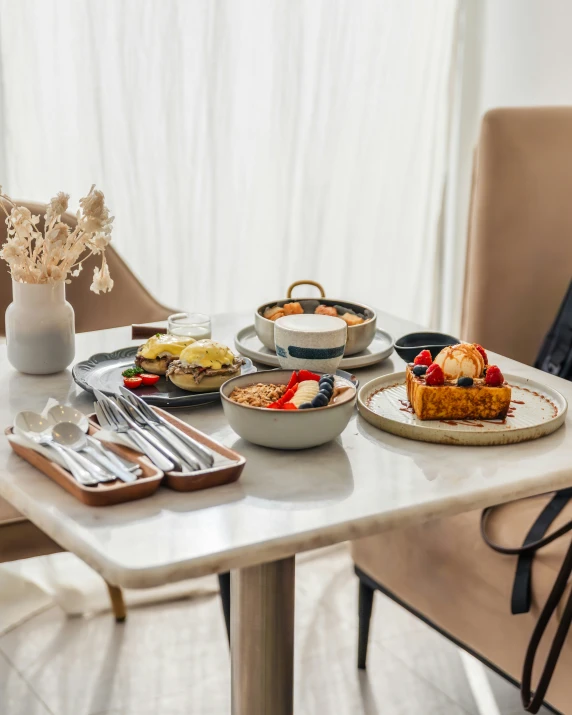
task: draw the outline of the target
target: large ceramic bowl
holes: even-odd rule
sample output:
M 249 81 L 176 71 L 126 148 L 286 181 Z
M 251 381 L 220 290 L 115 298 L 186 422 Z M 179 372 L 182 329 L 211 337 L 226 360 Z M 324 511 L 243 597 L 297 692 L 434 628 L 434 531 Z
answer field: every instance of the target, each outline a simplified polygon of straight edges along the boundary
M 349 380 L 342 380 L 353 388 L 346 400 L 330 406 L 303 410 L 274 410 L 239 404 L 228 398 L 236 387 L 245 387 L 252 384 L 287 384 L 292 374 L 292 370 L 270 370 L 251 375 L 238 376 L 224 383 L 220 389 L 224 413 L 232 429 L 243 438 L 255 444 L 271 448 L 289 450 L 304 449 L 317 446 L 333 440 L 343 432 L 353 414 L 357 391 Z
M 376 325 L 376 314 L 372 307 L 344 300 L 326 298 L 324 288 L 318 283 L 313 281 L 305 280 L 292 283 L 287 292 L 287 298 L 275 300 L 262 305 L 255 311 L 254 320 L 255 329 L 258 337 L 265 347 L 271 351 L 275 351 L 274 329 L 276 323 L 264 317 L 264 313 L 267 308 L 275 306 L 282 306 L 287 303 L 295 301 L 300 303 L 305 313 L 314 313 L 317 306 L 321 304 L 334 307 L 339 307 L 364 316 L 366 319 L 364 323 L 354 326 L 348 326 L 346 347 L 343 355 L 348 356 L 360 353 L 368 347 L 375 337 Z M 292 298 L 292 290 L 299 285 L 313 285 L 320 290 L 321 298 Z

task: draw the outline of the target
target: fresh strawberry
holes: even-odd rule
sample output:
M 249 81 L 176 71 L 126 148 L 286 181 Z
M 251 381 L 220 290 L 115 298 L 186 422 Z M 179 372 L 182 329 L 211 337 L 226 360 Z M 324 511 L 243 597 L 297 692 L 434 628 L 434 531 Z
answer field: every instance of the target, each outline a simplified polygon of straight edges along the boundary
M 484 349 L 481 345 L 475 343 L 474 346 L 479 352 L 483 358 L 485 366 L 488 365 L 488 357 L 485 350 Z
M 503 385 L 504 381 L 504 377 L 499 367 L 495 365 L 490 365 L 487 369 L 485 377 L 485 384 L 489 386 L 499 386 Z
M 423 365 L 430 366 L 432 362 L 432 358 L 431 354 L 429 350 L 425 349 L 420 352 L 414 359 L 414 365 Z
M 442 368 L 436 363 L 432 363 L 425 374 L 426 381 L 426 385 L 433 386 L 439 386 L 443 385 L 445 381 L 445 377 Z

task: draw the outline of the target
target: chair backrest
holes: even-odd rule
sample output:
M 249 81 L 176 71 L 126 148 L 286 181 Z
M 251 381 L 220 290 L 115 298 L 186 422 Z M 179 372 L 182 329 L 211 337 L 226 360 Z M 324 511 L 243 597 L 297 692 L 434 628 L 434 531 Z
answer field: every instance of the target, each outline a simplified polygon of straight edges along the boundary
M 106 255 L 114 285 L 111 292 L 97 295 L 90 290 L 94 267 L 100 264 L 99 257 L 92 257 L 85 262 L 82 272 L 66 286 L 66 297 L 74 308 L 77 333 L 132 324 L 165 320 L 171 314 L 176 311 L 160 304 L 144 287 L 113 248 L 109 246 L 106 250 Z M 1 334 L 5 336 L 4 313 L 12 298 L 11 276 L 3 263 L 0 267 L 0 322 Z M 40 226 L 43 227 L 43 218 L 46 208 L 45 204 L 26 201 L 16 201 L 17 205 L 27 206 L 33 214 L 42 216 Z M 7 228 L 5 222 L 0 219 L 0 242 L 5 243 Z M 61 219 L 71 226 L 75 226 L 76 220 L 72 214 L 66 214 Z
M 532 365 L 543 340 L 550 327 L 572 277 L 572 107 L 498 108 L 484 115 L 476 153 L 469 225 L 462 331 L 463 339 L 480 343 L 488 349 Z

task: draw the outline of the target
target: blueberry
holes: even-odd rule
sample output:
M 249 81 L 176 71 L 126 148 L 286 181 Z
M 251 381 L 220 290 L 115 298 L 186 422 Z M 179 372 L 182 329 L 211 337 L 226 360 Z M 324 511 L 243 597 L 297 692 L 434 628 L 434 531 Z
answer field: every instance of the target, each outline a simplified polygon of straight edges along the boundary
M 312 405 L 309 401 L 298 406 L 298 409 L 308 409 L 312 408 Z
M 312 407 L 322 407 L 327 405 L 329 401 L 328 397 L 323 393 L 318 393 L 313 399 L 311 405 L 312 403 Z
M 469 377 L 459 377 L 457 381 L 457 385 L 461 387 L 469 387 L 473 385 L 473 378 Z
M 333 385 L 334 381 L 334 379 L 333 377 L 328 375 L 329 376 L 324 376 L 319 380 L 320 384 L 325 383 L 327 383 Z
M 326 394 L 331 395 L 333 391 L 333 387 L 326 383 L 325 384 L 321 384 L 319 387 L 319 391 L 321 392 L 325 392 Z
M 417 365 L 413 367 L 413 374 L 420 377 L 424 375 L 425 375 L 426 372 L 428 368 L 428 366 L 422 365 Z

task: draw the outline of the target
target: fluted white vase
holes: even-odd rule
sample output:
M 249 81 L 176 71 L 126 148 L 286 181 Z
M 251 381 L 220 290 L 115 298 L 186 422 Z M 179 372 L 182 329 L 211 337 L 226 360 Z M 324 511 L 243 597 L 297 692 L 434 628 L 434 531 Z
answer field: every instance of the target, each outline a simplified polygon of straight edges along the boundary
M 32 374 L 49 374 L 62 371 L 72 363 L 75 353 L 75 320 L 73 308 L 65 299 L 65 282 L 42 284 L 31 284 L 12 281 L 13 291 L 13 302 L 7 307 L 5 319 L 8 361 L 20 372 Z

